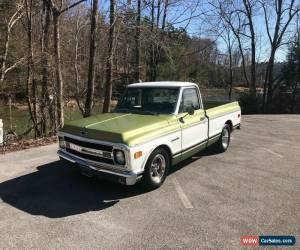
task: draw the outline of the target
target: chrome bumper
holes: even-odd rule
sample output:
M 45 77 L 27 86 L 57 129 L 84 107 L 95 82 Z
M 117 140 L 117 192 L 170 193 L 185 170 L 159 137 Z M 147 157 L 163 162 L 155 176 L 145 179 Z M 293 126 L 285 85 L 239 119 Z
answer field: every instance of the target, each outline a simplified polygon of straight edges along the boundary
M 97 163 L 89 161 L 64 151 L 60 150 L 58 150 L 57 154 L 62 158 L 68 161 L 90 169 L 94 171 L 101 176 L 101 173 L 104 173 L 103 177 L 108 176 L 112 177 L 118 182 L 122 184 L 129 185 L 134 185 L 141 177 L 134 173 L 129 171 L 125 170 L 118 172 L 111 170 L 107 167 L 102 164 Z

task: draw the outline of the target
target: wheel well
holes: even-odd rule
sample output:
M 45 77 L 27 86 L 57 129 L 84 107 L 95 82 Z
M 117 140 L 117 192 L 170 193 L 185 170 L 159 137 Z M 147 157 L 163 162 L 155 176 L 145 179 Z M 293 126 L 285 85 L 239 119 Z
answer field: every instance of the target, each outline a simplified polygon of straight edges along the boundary
M 229 120 L 224 123 L 227 124 L 229 127 L 231 132 L 233 128 L 233 124 L 231 120 Z
M 150 157 L 152 153 L 156 150 L 160 148 L 162 148 L 168 153 L 169 157 L 169 162 L 171 166 L 172 160 L 172 155 L 171 150 L 167 145 L 163 144 L 164 145 L 160 145 L 153 149 L 149 154 L 146 159 L 143 166 L 144 169 L 146 165 L 149 160 Z
M 171 164 L 172 158 L 172 154 L 170 148 L 166 145 L 161 145 L 157 147 L 152 151 L 152 152 L 157 149 L 160 148 L 162 148 L 168 153 L 169 157 L 170 164 Z

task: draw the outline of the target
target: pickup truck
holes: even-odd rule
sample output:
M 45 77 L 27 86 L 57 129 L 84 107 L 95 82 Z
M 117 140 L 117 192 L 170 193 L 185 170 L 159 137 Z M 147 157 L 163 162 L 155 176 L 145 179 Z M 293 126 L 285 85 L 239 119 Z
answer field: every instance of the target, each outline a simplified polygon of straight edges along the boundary
M 194 83 L 184 82 L 145 82 L 128 85 L 125 92 L 113 112 L 88 117 L 66 123 L 58 132 L 59 145 L 58 155 L 63 160 L 69 161 L 86 175 L 91 176 L 95 175 L 127 185 L 134 185 L 138 180 L 148 189 L 158 188 L 165 180 L 171 166 L 178 163 L 213 144 L 216 150 L 223 152 L 227 150 L 230 142 L 230 135 L 233 130 L 240 127 L 241 119 L 241 110 L 237 101 L 205 110 L 198 85 Z

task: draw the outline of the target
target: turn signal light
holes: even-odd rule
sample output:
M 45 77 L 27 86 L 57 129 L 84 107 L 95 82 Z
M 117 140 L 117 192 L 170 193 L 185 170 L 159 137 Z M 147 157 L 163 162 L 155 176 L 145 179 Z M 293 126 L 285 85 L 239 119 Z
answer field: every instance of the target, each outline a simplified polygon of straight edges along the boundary
M 139 151 L 134 153 L 134 158 L 137 159 L 141 157 L 142 155 L 142 151 Z

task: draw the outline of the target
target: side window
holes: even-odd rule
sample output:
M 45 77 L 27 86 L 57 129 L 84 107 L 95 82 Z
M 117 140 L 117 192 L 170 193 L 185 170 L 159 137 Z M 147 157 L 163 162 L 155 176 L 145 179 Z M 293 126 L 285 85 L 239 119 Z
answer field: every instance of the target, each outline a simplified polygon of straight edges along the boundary
M 191 106 L 196 110 L 200 109 L 199 99 L 198 97 L 197 90 L 194 88 L 188 88 L 190 89 L 186 89 L 183 91 L 182 98 L 180 106 L 180 108 L 179 112 L 182 113 L 187 112 L 189 107 L 191 107 Z

